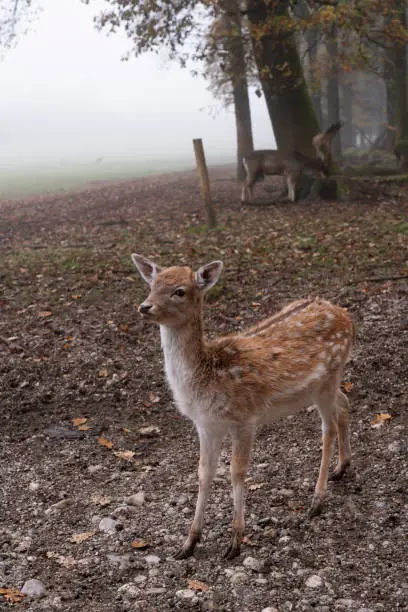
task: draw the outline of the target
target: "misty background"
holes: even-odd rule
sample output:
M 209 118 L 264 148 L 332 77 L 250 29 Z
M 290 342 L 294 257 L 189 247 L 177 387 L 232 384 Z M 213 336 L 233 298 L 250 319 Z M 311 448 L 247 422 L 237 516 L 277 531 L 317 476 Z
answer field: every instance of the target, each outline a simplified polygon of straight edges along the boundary
M 103 158 L 102 163 L 159 160 L 193 165 L 192 138 L 203 138 L 209 164 L 235 159 L 235 126 L 233 112 L 224 109 L 208 90 L 204 79 L 191 76 L 190 72 L 169 61 L 166 54 L 147 55 L 124 62 L 120 59 L 129 49 L 129 40 L 117 34 L 110 37 L 96 31 L 93 24 L 93 16 L 105 5 L 102 1 L 84 5 L 78 0 L 41 0 L 43 9 L 29 29 L 27 35 L 20 38 L 16 47 L 6 53 L 0 65 L 1 96 L 0 161 L 2 169 L 23 167 L 60 166 L 75 163 L 94 163 L 97 158 Z M 255 144 L 257 148 L 274 148 L 275 143 L 263 100 L 251 95 Z

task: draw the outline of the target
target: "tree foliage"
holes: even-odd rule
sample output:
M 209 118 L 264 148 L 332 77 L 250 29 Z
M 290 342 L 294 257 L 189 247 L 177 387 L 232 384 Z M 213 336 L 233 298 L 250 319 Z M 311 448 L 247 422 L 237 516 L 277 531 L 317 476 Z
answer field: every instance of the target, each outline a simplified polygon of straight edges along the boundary
M 241 12 L 253 22 L 252 35 L 257 41 L 267 36 L 277 41 L 304 36 L 309 31 L 318 32 L 318 42 L 326 42 L 333 38 L 333 31 L 335 26 L 338 45 L 337 65 L 345 72 L 366 68 L 375 62 L 374 45 L 387 48 L 408 43 L 407 31 L 400 19 L 402 0 L 258 0 L 241 4 Z M 145 52 L 156 52 L 163 48 L 167 49 L 172 57 L 185 64 L 187 59 L 200 60 L 209 56 L 208 29 L 219 18 L 221 12 L 228 13 L 228 0 L 106 0 L 106 9 L 94 18 L 98 28 L 109 33 L 114 33 L 122 29 L 133 45 L 128 54 L 137 56 Z M 255 25 L 251 18 L 256 10 L 266 9 L 266 19 Z M 331 69 L 330 62 L 320 55 L 319 70 L 323 75 Z M 290 78 L 288 67 L 283 65 L 282 70 Z M 93 0 L 84 0 L 87 4 Z
M 15 43 L 19 34 L 21 33 L 23 25 L 29 21 L 33 16 L 33 10 L 34 8 L 32 0 L 3 0 L 0 4 L 0 49 L 3 50 L 12 47 Z
M 192 59 L 196 73 L 200 71 L 209 79 L 211 88 L 227 103 L 233 100 L 234 64 L 230 51 L 237 35 L 233 17 L 236 5 L 240 11 L 242 27 L 239 32 L 245 55 L 245 62 L 249 85 L 262 88 L 279 146 L 298 146 L 308 152 L 302 144 L 310 141 L 310 133 L 318 130 L 315 114 L 321 102 L 306 112 L 305 108 L 311 106 L 308 89 L 320 99 L 321 85 L 335 75 L 342 86 L 359 78 L 363 71 L 369 71 L 379 79 L 384 79 L 386 61 L 396 78 L 398 57 L 405 52 L 408 36 L 403 17 L 405 0 L 141 0 L 105 0 L 106 8 L 94 19 L 98 28 L 110 34 L 122 29 L 133 45 L 128 55 L 138 55 L 165 49 L 183 65 Z M 303 75 L 307 68 L 307 87 Z M 293 138 L 288 140 L 287 134 L 293 132 Z M 304 125 L 307 133 L 301 134 Z M 402 84 L 398 91 L 405 91 Z
M 375 50 L 378 47 L 382 49 L 388 49 L 398 46 L 404 46 L 408 41 L 408 34 L 401 16 L 401 11 L 405 3 L 400 0 L 322 0 L 306 2 L 308 9 L 300 18 L 287 18 L 287 28 L 291 28 L 301 33 L 311 30 L 318 32 L 318 42 L 330 44 L 335 38 L 337 46 L 336 66 L 346 73 L 357 70 L 368 69 L 377 70 L 378 55 Z M 332 62 L 327 56 L 321 56 L 317 67 L 322 77 L 326 76 L 333 68 Z
M 106 0 L 108 7 L 95 17 L 95 23 L 98 28 L 112 34 L 122 29 L 133 44 L 128 54 L 138 56 L 145 52 L 157 52 L 164 47 L 168 50 L 172 58 L 176 57 L 184 64 L 188 57 L 193 57 L 200 53 L 199 38 L 197 32 L 203 33 L 203 29 L 207 26 L 210 18 L 215 16 L 214 7 L 211 2 L 201 2 L 197 0 Z M 93 0 L 83 0 L 88 4 Z
M 220 14 L 209 26 L 202 48 L 203 54 L 203 74 L 209 83 L 209 88 L 215 97 L 221 100 L 225 106 L 231 106 L 234 101 L 233 88 L 237 81 L 245 80 L 249 86 L 257 87 L 259 82 L 252 51 L 247 21 L 243 19 L 239 12 L 234 14 L 232 10 L 220 9 Z M 230 0 L 227 6 L 232 8 L 233 4 Z M 235 6 L 239 7 L 238 3 L 234 1 Z

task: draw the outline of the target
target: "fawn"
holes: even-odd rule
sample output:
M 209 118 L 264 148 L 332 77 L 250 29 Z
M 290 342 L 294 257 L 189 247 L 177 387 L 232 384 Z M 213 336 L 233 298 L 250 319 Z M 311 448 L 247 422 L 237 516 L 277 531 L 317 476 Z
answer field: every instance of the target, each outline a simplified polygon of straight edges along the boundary
M 289 153 L 285 153 L 275 150 L 256 150 L 244 157 L 243 161 L 246 171 L 246 178 L 242 187 L 241 196 L 241 202 L 247 202 L 248 196 L 253 199 L 253 188 L 256 182 L 263 179 L 265 175 L 280 175 L 285 177 L 287 182 L 289 200 L 294 202 L 296 198 L 295 190 L 297 181 L 306 169 L 318 176 L 327 177 L 328 171 L 326 164 L 322 159 L 309 157 L 297 151 L 293 151 Z
M 239 554 L 244 527 L 244 484 L 257 425 L 272 422 L 279 418 L 296 412 L 313 404 L 317 405 L 322 420 L 323 448 L 320 470 L 310 512 L 312 516 L 319 512 L 326 488 L 336 434 L 338 439 L 338 463 L 330 479 L 339 480 L 350 462 L 350 446 L 348 426 L 348 398 L 339 390 L 343 369 L 351 351 L 353 336 L 353 323 L 347 311 L 322 299 L 304 299 L 291 303 L 280 312 L 244 332 L 208 340 L 203 337 L 203 294 L 217 282 L 223 267 L 222 261 L 213 261 L 194 272 L 189 266 L 162 268 L 140 255 L 132 254 L 132 259 L 142 277 L 150 286 L 149 296 L 138 308 L 145 319 L 159 324 L 166 375 L 179 410 L 193 421 L 200 439 L 199 490 L 194 519 L 187 538 L 176 558 L 181 559 L 192 555 L 202 533 L 203 517 L 211 483 L 215 474 L 222 440 L 228 432 L 232 439 L 231 475 L 233 491 L 233 506 L 232 541 L 224 557 L 231 559 Z

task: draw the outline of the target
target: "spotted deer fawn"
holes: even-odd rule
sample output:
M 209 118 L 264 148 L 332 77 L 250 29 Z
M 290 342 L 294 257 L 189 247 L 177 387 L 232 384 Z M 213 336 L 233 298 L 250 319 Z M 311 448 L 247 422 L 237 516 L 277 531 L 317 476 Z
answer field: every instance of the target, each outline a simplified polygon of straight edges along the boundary
M 338 441 L 338 462 L 330 479 L 339 480 L 350 462 L 350 447 L 348 425 L 348 400 L 340 390 L 343 369 L 352 349 L 353 324 L 347 311 L 322 299 L 306 299 L 294 302 L 275 315 L 240 333 L 208 340 L 203 337 L 203 294 L 217 282 L 223 267 L 222 261 L 214 261 L 194 271 L 188 267 L 162 268 L 140 255 L 133 254 L 132 259 L 142 277 L 150 286 L 150 293 L 138 309 L 145 319 L 159 324 L 164 358 L 165 372 L 179 410 L 193 421 L 200 439 L 199 490 L 194 518 L 187 538 L 176 558 L 181 559 L 192 555 L 202 532 L 204 510 L 208 499 L 210 486 L 215 474 L 222 441 L 228 432 L 232 439 L 231 475 L 233 492 L 232 540 L 225 556 L 230 560 L 239 554 L 244 527 L 244 484 L 257 425 L 271 422 L 316 403 L 322 420 L 323 446 L 320 470 L 310 511 L 311 515 L 319 513 L 326 488 L 336 434 Z
M 317 156 L 321 158 L 327 165 L 331 162 L 332 158 L 332 142 L 336 135 L 343 126 L 345 122 L 340 120 L 329 127 L 326 131 L 319 133 L 312 138 L 312 143 L 316 151 Z
M 241 196 L 241 202 L 248 202 L 248 196 L 253 199 L 253 188 L 256 182 L 264 179 L 265 175 L 280 175 L 285 177 L 287 183 L 289 200 L 294 202 L 296 198 L 296 184 L 299 178 L 305 171 L 309 171 L 319 176 L 327 177 L 327 168 L 323 160 L 319 158 L 312 158 L 295 151 L 289 153 L 285 153 L 275 150 L 256 150 L 244 157 L 243 162 L 246 172 L 246 178 L 242 187 Z

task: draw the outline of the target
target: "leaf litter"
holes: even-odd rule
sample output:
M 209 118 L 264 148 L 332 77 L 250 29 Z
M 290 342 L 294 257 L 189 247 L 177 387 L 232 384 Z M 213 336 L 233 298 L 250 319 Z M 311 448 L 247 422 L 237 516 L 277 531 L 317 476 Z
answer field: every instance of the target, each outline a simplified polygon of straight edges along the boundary
M 131 493 L 130 488 L 146 490 L 149 506 L 123 519 L 122 538 L 130 544 L 135 533 L 143 534 L 161 560 L 163 591 L 146 595 L 142 586 L 139 591 L 146 612 L 179 607 L 170 558 L 177 552 L 180 536 L 187 531 L 197 485 L 198 441 L 192 427 L 176 412 L 164 380 L 158 330 L 140 320 L 135 305 L 145 300 L 147 288 L 136 275 L 128 256 L 136 248 L 162 265 L 187 263 L 195 267 L 214 258 L 225 262 L 223 280 L 206 295 L 205 328 L 210 335 L 233 333 L 276 311 L 290 300 L 318 294 L 349 308 L 356 323 L 357 341 L 344 379 L 353 378 L 350 413 L 353 461 L 364 487 L 356 493 L 351 471 L 339 485 L 331 482 L 327 510 L 332 513 L 330 523 L 318 521 L 314 530 L 304 520 L 313 486 L 310 475 L 318 466 L 317 414 L 304 412 L 260 431 L 251 466 L 254 481 L 268 484 L 248 498 L 246 537 L 261 544 L 250 549 L 253 556 L 271 564 L 271 572 L 240 591 L 239 608 L 252 609 L 296 607 L 302 597 L 306 607 L 314 604 L 294 566 L 316 572 L 324 567 L 333 590 L 324 594 L 326 607 L 335 609 L 338 599 L 352 598 L 356 608 L 389 604 L 390 609 L 403 609 L 407 598 L 401 586 L 406 578 L 406 561 L 400 549 L 399 530 L 407 531 L 403 492 L 407 490 L 405 455 L 397 452 L 386 453 L 389 427 L 383 426 L 381 437 L 368 425 L 384 401 L 392 403 L 392 431 L 402 440 L 408 426 L 405 403 L 407 390 L 406 281 L 388 280 L 408 273 L 408 237 L 406 233 L 407 190 L 386 187 L 379 200 L 379 185 L 370 197 L 340 203 L 280 202 L 270 207 L 242 207 L 232 170 L 211 170 L 219 227 L 207 233 L 198 184 L 194 172 L 86 188 L 79 192 L 1 203 L 0 227 L 2 259 L 0 337 L 16 337 L 23 351 L 15 352 L 11 343 L 0 343 L 0 365 L 4 439 L 0 468 L 9 475 L 2 491 L 5 524 L 15 532 L 32 530 L 35 519 L 31 511 L 16 516 L 15 507 L 27 508 L 36 495 L 27 486 L 27 473 L 20 468 L 22 461 L 48 485 L 41 488 L 41 500 L 48 507 L 56 502 L 56 492 L 66 491 L 75 503 L 35 527 L 35 547 L 50 552 L 59 540 L 69 542 L 73 525 L 87 533 L 97 504 L 88 501 L 95 495 L 110 497 L 113 508 Z M 78 562 L 64 550 L 37 555 L 29 565 L 37 575 L 49 575 L 49 588 L 57 595 L 77 597 L 66 601 L 67 609 L 86 608 L 92 595 L 93 612 L 104 612 L 119 596 L 119 582 L 108 579 L 107 540 L 93 537 L 87 546 L 98 559 L 89 574 L 70 571 Z M 218 555 L 220 547 L 228 547 L 228 532 L 215 533 L 221 519 L 227 525 L 231 508 L 229 485 L 223 482 L 212 489 L 206 519 L 207 530 L 194 564 L 210 589 L 200 594 L 208 608 L 236 609 L 237 601 Z M 135 450 L 140 463 L 112 461 L 113 453 L 98 453 L 94 438 L 39 437 L 51 422 L 63 425 L 68 405 L 85 412 L 113 448 Z M 2 550 L 12 584 L 20 584 L 25 556 L 11 558 Z M 280 502 L 279 489 L 295 489 L 299 514 Z M 360 534 L 376 547 L 372 532 L 391 544 L 367 556 Z M 291 538 L 284 546 L 279 545 L 279 563 L 274 561 L 275 540 L 284 534 Z M 91 248 L 61 248 L 61 243 L 75 245 L 83 234 Z M 110 539 L 111 551 L 123 555 L 123 540 Z M 141 435 L 140 428 L 157 426 L 156 436 Z M 369 532 L 360 516 L 369 513 L 373 529 Z M 86 467 L 98 462 L 102 467 L 91 476 Z M 45 249 L 30 251 L 25 245 L 34 241 Z M 176 503 L 183 494 L 189 497 L 183 508 Z M 341 581 L 329 579 L 338 574 L 338 562 L 342 565 Z M 269 463 L 268 471 L 256 466 Z M 96 513 L 106 513 L 101 503 Z M 188 562 L 179 565 L 191 572 Z M 261 522 L 274 519 L 272 527 Z M 121 381 L 119 372 L 130 373 Z

